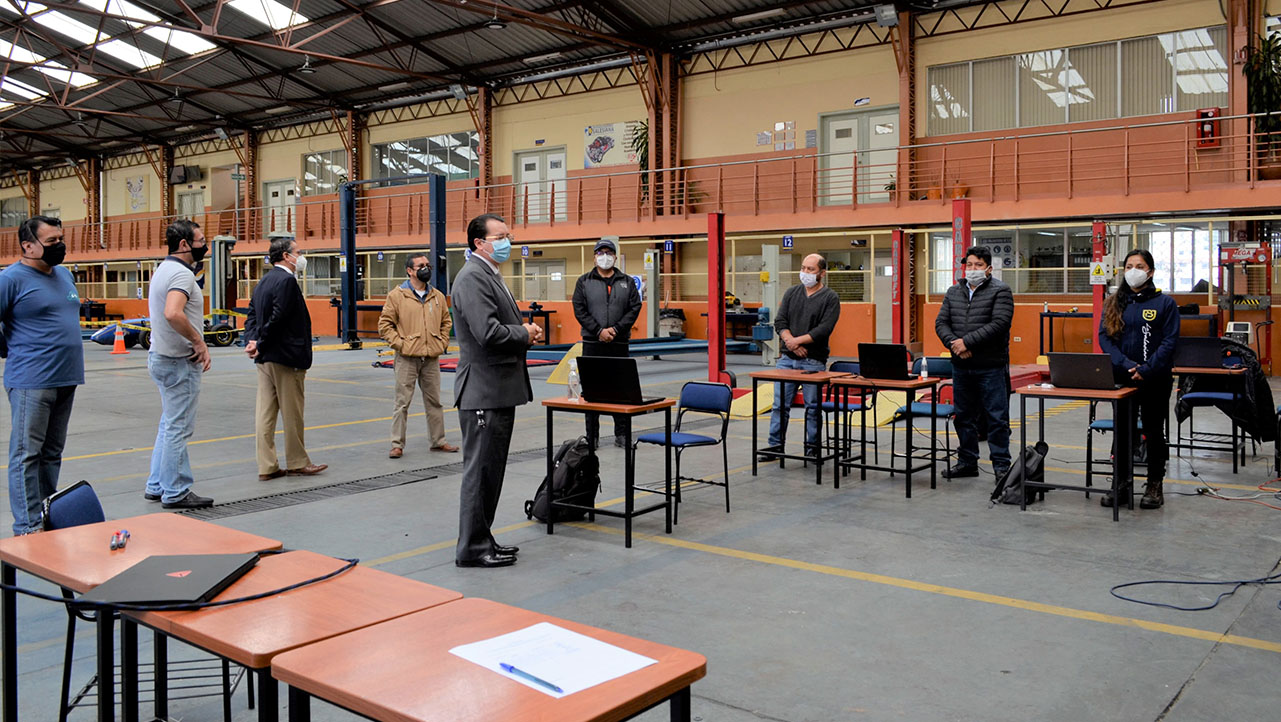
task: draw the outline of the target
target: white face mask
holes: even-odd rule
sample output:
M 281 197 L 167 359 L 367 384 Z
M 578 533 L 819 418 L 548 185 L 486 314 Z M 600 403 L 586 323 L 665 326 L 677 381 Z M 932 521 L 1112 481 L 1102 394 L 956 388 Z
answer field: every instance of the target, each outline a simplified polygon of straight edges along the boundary
M 614 257 L 607 253 L 602 253 L 597 255 L 596 256 L 596 265 L 602 270 L 609 270 L 613 268 L 615 261 Z
M 801 283 L 807 288 L 813 288 L 818 282 L 818 275 L 801 271 L 799 275 Z
M 307 258 L 299 254 L 295 254 L 295 272 L 300 275 L 305 274 L 305 271 L 307 263 Z
M 982 283 L 987 277 L 986 270 L 970 269 L 965 270 L 965 277 L 969 285 L 976 287 Z
M 1124 277 L 1127 283 L 1132 289 L 1136 289 L 1144 285 L 1150 277 L 1149 272 L 1136 268 L 1132 268 L 1125 271 Z

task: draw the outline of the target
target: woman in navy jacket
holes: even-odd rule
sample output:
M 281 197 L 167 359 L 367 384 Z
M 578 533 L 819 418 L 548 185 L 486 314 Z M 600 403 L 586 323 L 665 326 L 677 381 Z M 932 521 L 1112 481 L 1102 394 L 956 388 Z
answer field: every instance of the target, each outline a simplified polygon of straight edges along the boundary
M 1134 249 L 1125 256 L 1124 275 L 1115 293 L 1106 300 L 1098 335 L 1100 347 L 1110 355 L 1117 384 L 1137 387 L 1138 392 L 1135 398 L 1147 443 L 1147 481 L 1139 508 L 1154 509 L 1163 506 L 1163 482 L 1168 454 L 1165 432 L 1172 386 L 1173 355 L 1181 327 L 1177 303 L 1154 286 L 1152 279 L 1154 263 L 1152 255 L 1146 250 Z M 1107 508 L 1116 502 L 1109 492 L 1100 502 Z M 1134 452 L 1117 449 L 1116 454 Z

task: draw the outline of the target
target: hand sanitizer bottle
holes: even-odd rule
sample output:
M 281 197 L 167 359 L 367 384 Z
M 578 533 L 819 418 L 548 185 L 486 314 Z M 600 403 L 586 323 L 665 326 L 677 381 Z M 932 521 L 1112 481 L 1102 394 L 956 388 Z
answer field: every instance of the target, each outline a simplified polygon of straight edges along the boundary
M 922 357 L 921 370 L 920 376 L 922 380 L 929 379 L 928 366 L 928 357 Z
M 570 369 L 568 377 L 568 394 L 571 401 L 580 401 L 580 378 L 576 359 L 570 361 Z

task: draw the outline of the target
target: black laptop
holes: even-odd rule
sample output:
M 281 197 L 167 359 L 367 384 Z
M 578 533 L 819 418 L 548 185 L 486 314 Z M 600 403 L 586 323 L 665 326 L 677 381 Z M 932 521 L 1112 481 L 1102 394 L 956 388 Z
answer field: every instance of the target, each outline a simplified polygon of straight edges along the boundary
M 860 375 L 864 378 L 890 380 L 909 380 L 917 377 L 907 371 L 907 347 L 902 344 L 887 344 L 859 343 L 858 347 Z
M 1051 384 L 1059 388 L 1091 389 L 1096 390 L 1112 390 L 1120 387 L 1115 381 L 1110 356 L 1106 354 L 1086 353 L 1071 353 L 1053 352 L 1048 354 L 1048 359 Z
M 597 356 L 580 356 L 577 360 L 583 399 L 589 402 L 631 405 L 643 405 L 661 401 L 664 397 L 643 397 L 640 384 L 637 363 L 634 358 L 601 357 Z
M 259 555 L 255 553 L 227 554 L 159 555 L 149 556 L 79 597 L 77 601 L 112 604 L 147 605 L 189 604 L 209 601 L 250 570 L 258 562 Z
M 1213 337 L 1180 337 L 1176 344 L 1173 365 L 1181 367 L 1208 368 L 1223 368 L 1223 351 L 1220 339 Z

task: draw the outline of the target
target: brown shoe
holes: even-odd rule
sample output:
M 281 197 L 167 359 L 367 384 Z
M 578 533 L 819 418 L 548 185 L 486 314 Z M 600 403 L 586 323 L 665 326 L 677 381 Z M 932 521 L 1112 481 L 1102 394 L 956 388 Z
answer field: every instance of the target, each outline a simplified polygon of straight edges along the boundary
M 260 481 L 267 481 L 281 477 L 286 475 L 286 471 L 283 469 L 277 469 L 276 471 L 266 474 L 259 474 L 258 477 Z
M 295 469 L 289 469 L 287 472 L 288 475 L 303 475 L 307 476 L 319 474 L 328 468 L 327 464 L 309 464 L 307 466 Z
M 403 449 L 399 447 L 392 447 L 389 453 L 389 458 L 396 459 L 400 459 L 403 455 Z
M 438 446 L 432 447 L 431 450 L 434 451 L 454 453 L 459 451 L 459 447 L 446 442 Z

